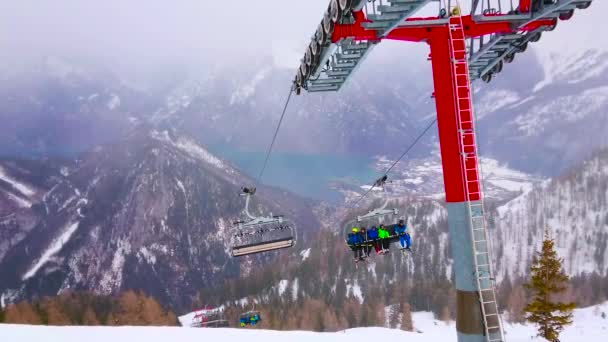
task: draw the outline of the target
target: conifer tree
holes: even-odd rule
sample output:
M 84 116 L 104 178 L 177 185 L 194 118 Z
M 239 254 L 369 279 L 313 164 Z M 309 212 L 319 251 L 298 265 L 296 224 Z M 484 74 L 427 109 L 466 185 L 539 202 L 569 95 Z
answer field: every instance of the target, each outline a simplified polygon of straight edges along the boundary
M 554 298 L 559 294 L 567 290 L 567 283 L 569 279 L 562 268 L 563 259 L 558 258 L 554 246 L 554 241 L 546 231 L 541 252 L 536 255 L 531 267 L 532 279 L 524 286 L 532 291 L 533 296 L 532 300 L 524 309 L 528 321 L 538 325 L 538 336 L 542 337 L 551 342 L 559 342 L 559 335 L 565 326 L 572 323 L 572 310 L 576 307 L 576 303 L 566 303 L 558 301 Z

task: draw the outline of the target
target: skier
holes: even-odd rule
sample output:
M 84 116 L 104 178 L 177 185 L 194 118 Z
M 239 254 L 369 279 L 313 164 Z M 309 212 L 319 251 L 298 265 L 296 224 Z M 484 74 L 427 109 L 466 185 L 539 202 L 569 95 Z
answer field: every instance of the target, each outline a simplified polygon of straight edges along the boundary
M 359 260 L 363 260 L 362 255 L 362 237 L 357 227 L 353 227 L 351 231 L 352 232 L 348 234 L 348 244 L 353 251 L 354 253 L 354 258 L 356 264 Z
M 373 246 L 377 255 L 378 254 L 380 253 L 380 248 L 378 242 L 378 231 L 376 227 L 377 226 L 372 226 L 367 232 L 367 236 L 369 243 L 369 249 L 371 253 L 371 246 Z
M 359 234 L 360 234 L 361 238 L 362 245 L 361 246 L 363 256 L 366 258 L 369 256 L 369 251 L 370 253 L 371 248 L 368 242 L 368 236 L 367 231 L 365 227 L 361 227 Z
M 403 219 L 402 219 L 398 221 L 400 222 L 395 226 L 395 232 L 399 237 L 400 244 L 402 250 L 406 250 L 411 251 L 410 247 L 411 245 L 411 239 L 409 233 L 405 230 L 407 230 L 407 226 L 405 224 Z
M 382 250 L 380 254 L 384 254 L 389 252 L 390 241 L 389 239 L 390 235 L 388 231 L 385 226 L 381 224 L 378 229 L 378 236 L 380 240 L 380 245 Z

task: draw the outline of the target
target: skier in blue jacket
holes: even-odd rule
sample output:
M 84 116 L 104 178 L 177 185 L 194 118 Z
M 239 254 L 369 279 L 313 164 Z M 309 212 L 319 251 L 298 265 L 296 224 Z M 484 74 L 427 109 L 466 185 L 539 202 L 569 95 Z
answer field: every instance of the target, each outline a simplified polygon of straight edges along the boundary
M 406 232 L 407 228 L 407 227 L 404 222 L 404 220 L 400 220 L 398 224 L 395 227 L 395 233 L 399 236 L 400 244 L 402 249 L 410 250 L 411 243 L 411 239 L 409 233 Z
M 348 234 L 348 238 L 347 242 L 349 246 L 354 253 L 354 256 L 355 262 L 362 260 L 363 260 L 363 249 L 362 251 L 363 238 L 357 227 L 353 227 L 351 231 L 352 232 Z

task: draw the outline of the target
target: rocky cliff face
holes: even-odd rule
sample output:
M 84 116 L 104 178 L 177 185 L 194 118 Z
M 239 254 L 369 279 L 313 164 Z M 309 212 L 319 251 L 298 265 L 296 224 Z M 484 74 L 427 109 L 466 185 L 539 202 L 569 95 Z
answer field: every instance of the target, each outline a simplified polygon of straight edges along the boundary
M 39 202 L 33 201 L 31 211 L 36 212 L 35 226 L 24 229 L 24 237 L 9 248 L 0 262 L 1 288 L 14 296 L 53 294 L 66 289 L 85 289 L 103 293 L 111 293 L 124 288 L 141 288 L 169 303 L 184 304 L 196 289 L 251 271 L 252 265 L 273 258 L 274 253 L 254 258 L 232 259 L 228 254 L 230 229 L 233 221 L 239 217 L 244 204 L 238 194 L 241 186 L 250 184 L 251 180 L 241 174 L 229 164 L 211 154 L 192 140 L 173 135 L 166 131 L 138 131 L 116 144 L 99 147 L 84 155 L 55 179 L 52 187 L 46 193 L 42 188 Z M 319 227 L 309 203 L 277 190 L 262 189 L 254 202 L 254 211 L 270 211 L 292 217 L 304 232 L 310 227 Z

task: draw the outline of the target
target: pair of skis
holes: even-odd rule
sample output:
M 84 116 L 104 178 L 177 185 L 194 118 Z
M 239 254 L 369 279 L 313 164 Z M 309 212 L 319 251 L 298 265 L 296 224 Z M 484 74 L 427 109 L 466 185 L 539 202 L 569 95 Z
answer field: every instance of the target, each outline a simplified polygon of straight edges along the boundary
M 369 257 L 369 255 L 368 255 L 364 257 L 355 258 L 354 260 L 355 264 L 355 268 L 358 269 L 359 262 L 366 262 L 367 257 Z M 412 252 L 411 248 L 403 247 L 404 248 L 399 248 L 399 249 L 402 253 L 403 256 L 406 256 L 408 254 L 412 253 Z M 379 254 L 379 255 L 382 254 L 382 255 L 386 254 L 390 252 L 388 249 L 386 249 L 376 253 Z

